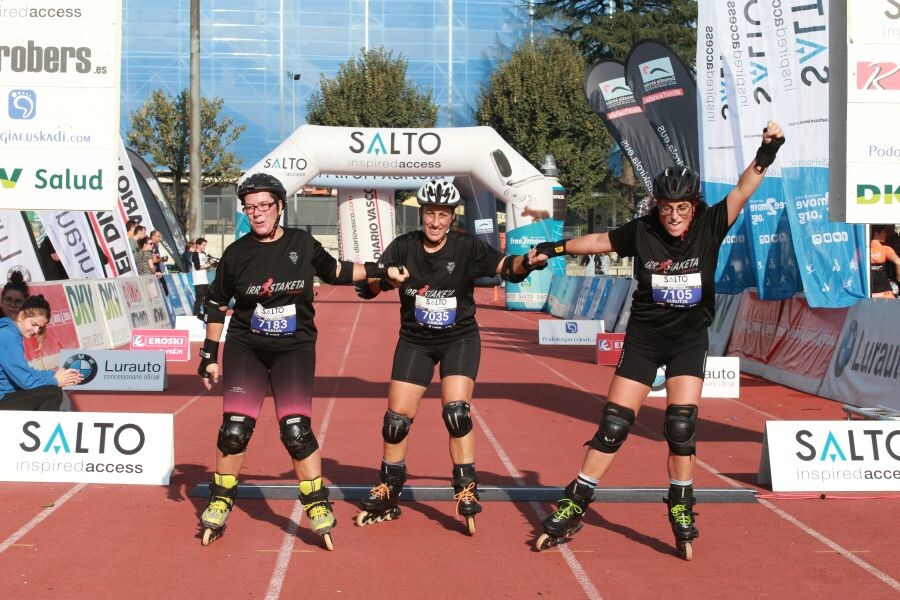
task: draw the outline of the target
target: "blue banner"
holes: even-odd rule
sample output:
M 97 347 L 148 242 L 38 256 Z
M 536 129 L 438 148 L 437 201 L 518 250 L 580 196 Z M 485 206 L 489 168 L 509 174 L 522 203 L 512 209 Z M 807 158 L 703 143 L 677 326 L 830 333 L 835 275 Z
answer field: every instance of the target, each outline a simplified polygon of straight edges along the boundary
M 542 310 L 546 302 L 554 272 L 551 267 L 543 270 L 532 271 L 526 280 L 518 284 L 506 282 L 506 308 L 513 310 Z M 557 238 L 553 237 L 555 232 L 552 219 L 545 219 L 507 231 L 506 238 L 506 253 L 513 256 L 527 253 L 533 246 L 545 241 L 549 241 Z M 564 256 L 553 260 L 564 260 Z
M 867 297 L 865 273 L 861 267 L 863 263 L 862 249 L 866 246 L 864 226 L 830 221 L 828 217 L 828 169 L 820 167 L 785 167 L 782 172 L 785 194 L 791 200 L 787 205 L 787 213 L 794 236 L 796 256 L 800 263 L 800 272 L 808 306 L 816 308 L 837 308 L 850 306 L 859 300 Z
M 743 211 L 750 223 L 750 247 L 754 261 L 758 295 L 761 300 L 781 300 L 789 298 L 802 289 L 794 248 L 792 231 L 785 211 L 784 190 L 780 178 L 768 176 L 762 182 L 758 189 L 745 206 Z
M 732 226 L 720 248 L 716 274 L 716 293 L 731 294 L 737 294 L 749 287 L 756 287 L 756 272 L 748 242 L 747 225 L 742 211 Z M 703 192 L 707 202 L 711 205 L 723 200 L 729 191 L 733 188 L 733 184 L 727 184 L 708 182 L 704 181 L 702 185 Z

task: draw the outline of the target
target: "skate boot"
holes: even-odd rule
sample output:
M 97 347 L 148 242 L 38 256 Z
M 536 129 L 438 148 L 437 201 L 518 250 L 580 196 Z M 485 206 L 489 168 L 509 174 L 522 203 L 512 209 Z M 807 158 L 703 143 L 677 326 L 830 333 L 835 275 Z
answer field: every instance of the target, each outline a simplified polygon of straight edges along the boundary
M 233 475 L 214 473 L 209 483 L 210 495 L 207 506 L 201 516 L 201 524 L 204 529 L 202 536 L 202 545 L 206 546 L 220 537 L 224 533 L 225 523 L 232 508 L 237 492 L 237 478 Z
M 483 508 L 479 502 L 479 496 L 477 490 L 478 481 L 474 464 L 469 462 L 468 464 L 454 464 L 452 478 L 452 484 L 455 494 L 453 499 L 457 502 L 456 511 L 457 515 L 465 518 L 468 531 L 471 536 L 475 534 L 475 515 L 481 512 Z
M 664 500 L 668 507 L 668 516 L 675 538 L 677 552 L 680 557 L 688 561 L 692 560 L 692 541 L 699 536 L 699 531 L 695 525 L 695 518 L 698 513 L 693 512 L 693 507 L 696 501 L 693 495 L 692 486 L 683 486 L 671 485 L 667 496 Z
M 594 488 L 574 480 L 564 489 L 564 497 L 559 500 L 556 511 L 542 521 L 544 532 L 536 539 L 535 548 L 540 551 L 548 549 L 561 543 L 574 536 L 582 527 L 581 521 L 584 512 L 593 498 Z
M 398 465 L 382 462 L 380 474 L 380 484 L 372 488 L 368 496 L 362 499 L 361 503 L 363 510 L 358 513 L 355 520 L 358 526 L 362 526 L 398 518 L 401 512 L 398 502 L 400 494 L 406 481 L 407 469 L 404 462 Z
M 311 530 L 322 537 L 325 545 L 329 551 L 334 550 L 330 531 L 337 525 L 332 509 L 332 504 L 328 501 L 329 491 L 322 481 L 321 476 L 316 478 L 299 482 L 300 499 L 310 523 Z

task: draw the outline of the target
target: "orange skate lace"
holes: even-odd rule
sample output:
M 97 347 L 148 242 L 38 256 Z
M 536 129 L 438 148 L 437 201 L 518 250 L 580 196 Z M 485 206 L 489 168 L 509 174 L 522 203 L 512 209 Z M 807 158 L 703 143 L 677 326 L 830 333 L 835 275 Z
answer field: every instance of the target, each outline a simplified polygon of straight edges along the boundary
M 377 486 L 371 489 L 370 494 L 376 498 L 381 499 L 389 496 L 389 489 L 387 485 L 382 483 Z
M 464 488 L 461 491 L 454 495 L 454 500 L 457 500 L 456 511 L 457 516 L 459 516 L 459 507 L 462 502 L 472 502 L 479 503 L 477 498 L 474 493 L 476 486 L 475 482 L 471 482 Z

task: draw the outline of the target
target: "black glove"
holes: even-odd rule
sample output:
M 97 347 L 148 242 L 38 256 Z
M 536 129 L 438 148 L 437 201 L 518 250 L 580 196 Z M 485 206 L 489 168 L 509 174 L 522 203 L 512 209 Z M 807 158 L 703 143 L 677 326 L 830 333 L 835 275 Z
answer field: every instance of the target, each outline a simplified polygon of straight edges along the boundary
M 756 164 L 754 168 L 759 174 L 771 165 L 774 161 L 779 149 L 785 142 L 785 137 L 775 138 L 771 141 L 767 143 L 762 143 L 756 154 L 755 161 Z M 766 128 L 764 132 L 768 129 Z
M 201 359 L 198 368 L 198 375 L 203 377 L 210 378 L 211 374 L 205 370 L 210 365 L 217 364 L 219 343 L 220 342 L 208 339 L 204 339 L 204 343 L 199 352 L 199 355 Z
M 541 254 L 545 255 L 550 259 L 556 257 L 561 256 L 566 254 L 566 245 L 569 240 L 565 239 L 559 241 L 549 242 L 542 242 L 536 245 L 535 248 L 536 254 Z
M 529 255 L 527 253 L 522 255 L 522 267 L 528 272 L 535 270 L 542 270 L 546 268 L 547 264 L 546 262 L 540 265 L 535 265 L 531 263 L 529 259 Z M 541 254 L 544 253 L 538 250 L 537 253 Z
M 369 286 L 368 281 L 362 281 L 354 284 L 355 290 L 358 297 L 365 300 L 371 299 L 375 297 L 375 294 L 371 290 Z

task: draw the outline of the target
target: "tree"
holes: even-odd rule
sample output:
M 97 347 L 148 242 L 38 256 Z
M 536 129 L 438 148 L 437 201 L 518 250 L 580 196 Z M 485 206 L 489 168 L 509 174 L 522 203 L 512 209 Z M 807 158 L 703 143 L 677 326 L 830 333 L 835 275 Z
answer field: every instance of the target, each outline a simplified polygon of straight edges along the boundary
M 175 212 L 182 224 L 186 225 L 190 207 L 185 199 L 184 187 L 190 176 L 190 92 L 186 89 L 174 98 L 162 90 L 155 90 L 145 103 L 130 115 L 131 127 L 127 135 L 128 144 L 147 160 L 150 167 L 158 174 L 171 178 L 175 199 Z M 201 180 L 203 187 L 235 182 L 241 174 L 241 162 L 237 155 L 224 149 L 244 132 L 246 125 L 235 126 L 231 117 L 220 117 L 223 102 L 221 98 L 201 98 L 201 155 L 202 171 Z
M 407 61 L 401 57 L 394 59 L 391 52 L 380 48 L 372 50 L 362 49 L 358 58 L 351 58 L 340 66 L 337 76 L 331 81 L 320 75 L 320 91 L 314 94 L 307 103 L 307 122 L 318 125 L 358 127 L 435 127 L 438 107 L 432 102 L 431 92 L 421 92 L 406 80 Z
M 546 154 L 553 154 L 560 172 L 559 179 L 567 191 L 567 207 L 583 214 L 594 205 L 593 190 L 610 176 L 606 158 L 612 142 L 600 118 L 592 112 L 585 98 L 583 83 L 587 65 L 572 43 L 559 37 L 538 39 L 533 45 L 526 42 L 514 51 L 509 61 L 500 65 L 490 79 L 489 86 L 481 91 L 477 100 L 476 117 L 479 124 L 491 126 L 525 158 L 538 168 Z
M 614 0 L 611 13 L 609 0 L 535 0 L 536 17 L 554 19 L 561 24 L 555 29 L 563 35 L 574 40 L 590 65 L 607 58 L 624 60 L 632 46 L 640 40 L 651 38 L 662 40 L 672 47 L 686 65 L 690 66 L 695 64 L 696 40 L 697 0 Z

